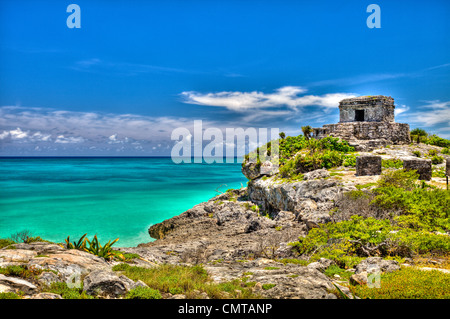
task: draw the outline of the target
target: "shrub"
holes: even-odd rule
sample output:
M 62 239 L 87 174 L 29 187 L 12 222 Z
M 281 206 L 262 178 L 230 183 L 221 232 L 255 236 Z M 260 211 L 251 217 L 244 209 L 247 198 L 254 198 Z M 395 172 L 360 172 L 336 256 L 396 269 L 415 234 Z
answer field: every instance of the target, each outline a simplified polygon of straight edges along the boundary
M 349 154 L 344 156 L 342 165 L 346 167 L 355 167 L 356 165 L 356 155 L 353 154 Z
M 416 150 L 412 152 L 416 157 L 421 157 L 421 152 L 417 150 Z
M 361 286 L 351 287 L 352 292 L 361 298 L 382 299 L 449 299 L 450 297 L 450 274 L 443 273 L 436 270 L 430 271 L 424 271 L 412 267 L 408 267 L 394 272 L 382 274 L 380 281 L 380 288 L 374 289 L 367 286 Z
M 44 291 L 56 294 L 61 295 L 63 299 L 94 299 L 94 297 L 89 295 L 84 291 L 82 287 L 76 288 L 69 288 L 65 282 L 54 282 L 56 283 L 52 283 L 49 287 L 44 288 Z
M 432 164 L 436 164 L 434 165 L 440 164 L 444 162 L 444 158 L 441 156 L 436 155 L 432 156 L 431 160 Z
M 45 240 L 38 236 L 34 237 L 32 235 L 31 231 L 27 230 L 23 230 L 13 234 L 10 236 L 12 241 L 13 241 L 16 243 L 23 243 L 42 242 L 47 242 L 49 241 Z
M 126 258 L 119 252 L 113 250 L 112 246 L 120 239 L 118 238 L 113 241 L 108 241 L 105 245 L 101 245 L 96 235 L 95 234 L 91 242 L 87 237 L 85 233 L 77 242 L 70 243 L 70 236 L 67 237 L 66 242 L 66 249 L 76 249 L 85 251 L 106 259 L 112 259 L 113 257 L 117 257 L 123 260 Z
M 161 299 L 162 297 L 159 291 L 148 287 L 142 287 L 140 286 L 135 288 L 128 291 L 125 297 L 127 299 Z
M 399 159 L 382 159 L 382 167 L 385 168 L 402 168 L 403 166 L 403 161 Z
M 428 155 L 430 156 L 434 156 L 438 154 L 438 153 L 435 149 L 431 149 L 428 151 Z
M 0 239 L 0 249 L 6 247 L 7 247 L 11 245 L 17 243 L 11 239 L 7 238 L 9 239 Z
M 442 138 L 434 134 L 430 136 L 423 142 L 430 145 L 431 145 L 448 148 L 449 146 L 450 148 L 450 140 Z
M 442 149 L 441 153 L 446 155 L 450 155 L 450 147 L 445 147 L 447 148 Z
M 383 172 L 383 173 L 377 183 L 378 188 L 387 187 L 394 187 L 401 188 L 407 190 L 411 190 L 415 188 L 416 182 L 419 176 L 414 170 L 407 170 L 399 169 L 401 170 L 389 171 Z
M 0 300 L 3 299 L 21 299 L 21 297 L 15 293 L 11 292 L 5 292 L 7 293 L 1 292 L 0 293 Z

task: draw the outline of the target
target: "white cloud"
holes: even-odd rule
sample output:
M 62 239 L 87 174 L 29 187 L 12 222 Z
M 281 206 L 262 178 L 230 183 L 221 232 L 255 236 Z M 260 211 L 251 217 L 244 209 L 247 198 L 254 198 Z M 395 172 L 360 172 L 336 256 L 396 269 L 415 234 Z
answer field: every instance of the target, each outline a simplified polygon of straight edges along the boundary
M 421 124 L 425 126 L 430 127 L 437 125 L 446 125 L 448 128 L 450 125 L 450 101 L 442 102 L 437 100 L 435 101 L 426 101 L 427 105 L 422 106 L 419 108 L 424 110 L 423 111 L 413 112 L 409 114 L 407 118 L 410 122 L 415 123 Z
M 340 100 L 355 96 L 354 94 L 342 93 L 332 93 L 319 96 L 317 95 L 307 95 L 299 96 L 307 91 L 305 88 L 297 86 L 286 86 L 278 89 L 273 93 L 270 94 L 256 91 L 250 92 L 232 92 L 228 91 L 213 93 L 202 93 L 191 91 L 181 93 L 185 103 L 192 104 L 213 106 L 220 107 L 224 107 L 229 110 L 239 112 L 255 109 L 282 107 L 287 107 L 293 110 L 307 106 L 318 106 L 326 108 L 337 107 Z
M 76 137 L 70 136 L 72 137 L 66 137 L 63 135 L 58 135 L 56 141 L 55 139 L 55 143 L 64 144 L 70 144 L 81 143 L 85 141 L 82 137 Z
M 17 129 L 5 130 L 0 133 L 0 140 L 4 140 L 8 138 L 14 141 L 24 142 L 28 142 L 45 141 L 43 142 L 51 141 L 51 135 L 49 134 L 43 134 L 39 131 L 32 134 L 28 131 L 24 131 L 19 127 L 15 128 Z

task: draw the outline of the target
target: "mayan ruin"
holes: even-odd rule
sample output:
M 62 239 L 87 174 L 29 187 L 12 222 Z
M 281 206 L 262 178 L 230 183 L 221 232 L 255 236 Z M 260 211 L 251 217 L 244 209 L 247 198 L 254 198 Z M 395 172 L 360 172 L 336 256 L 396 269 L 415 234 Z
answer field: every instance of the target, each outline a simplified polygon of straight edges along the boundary
M 359 151 L 369 151 L 374 148 L 391 144 L 410 144 L 409 125 L 404 123 L 396 123 L 394 113 L 395 107 L 393 98 L 385 96 L 379 95 L 377 96 L 367 96 L 345 99 L 339 103 L 340 117 L 339 123 L 323 125 L 323 128 L 313 128 L 313 137 L 320 139 L 328 135 L 341 138 L 346 140 Z

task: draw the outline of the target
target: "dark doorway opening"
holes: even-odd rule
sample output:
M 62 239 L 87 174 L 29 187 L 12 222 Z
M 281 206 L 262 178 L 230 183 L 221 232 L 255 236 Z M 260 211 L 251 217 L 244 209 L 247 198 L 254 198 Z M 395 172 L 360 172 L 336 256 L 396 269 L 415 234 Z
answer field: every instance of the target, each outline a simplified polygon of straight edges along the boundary
M 364 110 L 355 110 L 355 121 L 364 121 Z

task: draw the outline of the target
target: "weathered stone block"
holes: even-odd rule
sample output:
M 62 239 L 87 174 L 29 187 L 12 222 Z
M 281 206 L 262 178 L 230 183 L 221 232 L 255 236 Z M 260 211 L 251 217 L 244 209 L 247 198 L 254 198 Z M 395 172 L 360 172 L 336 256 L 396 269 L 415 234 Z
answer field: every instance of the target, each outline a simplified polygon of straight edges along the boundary
M 382 161 L 380 156 L 360 156 L 356 157 L 356 176 L 376 175 L 380 175 L 381 173 L 381 165 Z
M 403 168 L 406 170 L 416 170 L 419 175 L 419 179 L 422 180 L 431 180 L 432 176 L 432 165 L 431 160 L 427 159 L 406 159 L 404 160 L 403 161 Z

